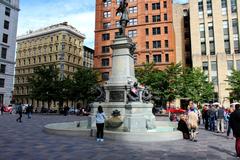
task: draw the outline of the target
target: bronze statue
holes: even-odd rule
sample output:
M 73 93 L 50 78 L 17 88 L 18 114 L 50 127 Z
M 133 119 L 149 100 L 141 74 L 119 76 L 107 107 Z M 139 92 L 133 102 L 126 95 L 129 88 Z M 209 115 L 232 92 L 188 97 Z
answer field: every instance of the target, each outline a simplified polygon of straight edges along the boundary
M 119 32 L 120 36 L 125 36 L 125 31 L 127 24 L 129 21 L 128 15 L 128 11 L 127 8 L 128 4 L 126 0 L 122 0 L 120 3 L 119 8 L 117 10 L 116 14 L 121 13 L 120 23 L 121 27 L 119 28 Z

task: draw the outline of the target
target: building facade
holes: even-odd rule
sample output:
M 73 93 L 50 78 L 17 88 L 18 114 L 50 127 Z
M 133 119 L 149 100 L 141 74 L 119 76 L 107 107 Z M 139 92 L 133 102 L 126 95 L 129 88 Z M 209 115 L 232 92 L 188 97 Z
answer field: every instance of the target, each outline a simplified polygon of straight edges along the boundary
M 94 50 L 86 46 L 84 46 L 84 50 L 83 61 L 83 65 L 84 67 L 93 68 L 94 64 L 93 66 L 94 63 L 93 62 L 94 53 Z
M 193 67 L 201 67 L 208 77 L 208 79 L 214 83 L 216 95 L 213 95 L 213 100 L 217 100 L 221 103 L 229 97 L 229 90 L 226 89 L 230 87 L 226 81 L 227 76 L 231 74 L 232 68 L 240 70 L 240 51 L 239 49 L 240 45 L 239 40 L 240 32 L 239 34 L 240 22 L 239 20 L 240 16 L 240 0 L 217 0 L 219 1 L 211 0 L 189 0 L 190 10 L 190 24 L 191 32 L 192 54 Z
M 174 3 L 173 6 L 173 21 L 175 37 L 176 51 L 176 62 L 179 63 L 183 63 L 181 64 L 185 67 L 192 67 L 191 47 L 190 30 L 190 26 L 189 5 L 188 3 L 184 4 L 180 4 Z
M 18 20 L 19 4 L 19 0 L 0 0 L 0 104 L 2 104 L 7 105 L 11 103 L 12 98 L 13 84 L 14 76 L 15 54 L 16 40 L 17 26 Z
M 134 55 L 135 59 L 135 66 L 140 67 L 144 64 L 154 62 L 156 68 L 163 69 L 167 66 L 172 63 L 176 63 L 175 46 L 174 34 L 173 25 L 172 4 L 172 0 L 129 0 L 128 3 L 129 21 L 128 25 L 126 29 L 126 33 L 136 44 L 136 50 Z M 119 5 L 121 0 L 96 0 L 96 10 L 95 33 L 95 45 L 94 64 L 94 68 L 99 70 L 102 74 L 102 80 L 107 80 L 111 71 L 112 62 L 111 61 L 112 50 L 111 50 L 110 46 L 115 38 L 115 36 L 119 34 L 119 27 L 120 14 L 116 14 L 116 10 Z
M 17 38 L 17 52 L 16 61 L 15 76 L 14 95 L 16 102 L 20 102 L 26 104 L 32 104 L 35 106 L 43 106 L 42 102 L 37 101 L 29 98 L 29 94 L 28 79 L 33 73 L 35 68 L 39 66 L 46 65 L 44 66 L 55 65 L 60 70 L 60 74 L 61 78 L 72 75 L 79 67 L 83 66 L 83 50 L 84 52 L 83 44 L 85 36 L 73 27 L 64 22 L 59 24 L 54 25 L 35 31 L 31 31 L 26 35 L 21 36 Z

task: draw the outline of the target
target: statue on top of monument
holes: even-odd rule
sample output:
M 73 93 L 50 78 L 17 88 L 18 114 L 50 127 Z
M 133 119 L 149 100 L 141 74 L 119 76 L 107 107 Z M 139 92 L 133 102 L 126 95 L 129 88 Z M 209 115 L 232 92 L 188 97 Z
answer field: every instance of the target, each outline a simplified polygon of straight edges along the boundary
M 121 13 L 120 24 L 121 28 L 120 26 L 119 31 L 120 36 L 125 36 L 125 31 L 127 24 L 129 21 L 128 15 L 128 11 L 127 8 L 128 4 L 126 0 L 122 0 L 120 3 L 119 8 L 117 10 L 116 14 Z

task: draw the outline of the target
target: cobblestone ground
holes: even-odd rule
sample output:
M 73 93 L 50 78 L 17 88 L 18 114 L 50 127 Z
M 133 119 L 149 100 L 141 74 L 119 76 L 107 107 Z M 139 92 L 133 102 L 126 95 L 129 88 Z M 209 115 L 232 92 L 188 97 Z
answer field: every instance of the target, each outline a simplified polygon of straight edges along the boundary
M 225 134 L 219 134 L 206 131 L 202 129 L 199 130 L 198 138 L 199 142 L 194 142 L 183 140 L 167 142 L 145 143 L 140 143 L 134 142 L 134 143 L 110 140 L 106 137 L 105 142 L 100 143 L 95 141 L 95 138 L 91 137 L 68 137 L 45 134 L 42 130 L 44 125 L 50 123 L 72 121 L 78 120 L 83 117 L 74 116 L 46 115 L 33 115 L 33 119 L 27 119 L 26 115 L 23 116 L 23 123 L 17 123 L 16 121 L 17 115 L 11 115 L 5 114 L 0 117 L 0 160 L 69 160 L 142 160 L 140 159 L 149 160 L 194 160 L 192 159 L 201 160 L 228 160 L 235 159 L 234 140 L 226 138 Z

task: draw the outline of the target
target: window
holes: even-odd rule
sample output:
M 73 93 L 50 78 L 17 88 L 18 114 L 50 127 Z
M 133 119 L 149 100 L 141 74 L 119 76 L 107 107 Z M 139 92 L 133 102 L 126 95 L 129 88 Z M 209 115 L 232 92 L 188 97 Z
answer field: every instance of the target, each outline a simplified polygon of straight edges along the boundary
M 145 16 L 145 22 L 148 23 L 149 21 L 149 20 L 148 16 Z
M 155 22 L 160 22 L 161 20 L 160 15 L 155 15 L 153 16 L 152 17 L 152 21 Z
M 227 15 L 227 0 L 221 0 L 222 11 L 222 15 Z
M 217 65 L 216 61 L 211 61 L 211 71 L 217 71 Z
M 156 10 L 160 9 L 160 3 L 152 3 L 152 10 Z
M 8 43 L 8 35 L 4 33 L 3 34 L 2 42 L 7 43 Z
M 37 58 L 39 59 L 39 63 L 41 63 L 41 57 Z
M 161 48 L 161 41 L 153 41 L 153 48 Z
M 0 87 L 3 88 L 4 88 L 4 85 L 5 79 L 0 78 Z
M 199 12 L 203 12 L 203 1 L 201 0 L 199 1 L 198 2 L 198 10 Z
M 146 63 L 149 63 L 149 55 L 146 55 Z
M 129 7 L 129 13 L 137 13 L 137 7 L 135 6 L 133 7 Z
M 201 42 L 201 53 L 202 55 L 206 55 L 206 43 L 205 42 Z
M 169 54 L 165 54 L 165 62 L 169 62 Z
M 212 16 L 212 0 L 207 0 L 207 13 L 208 17 Z
M 205 38 L 205 31 L 204 24 L 200 24 L 200 38 Z
M 116 27 L 120 27 L 120 22 L 118 21 L 116 21 L 115 25 Z
M 5 19 L 4 24 L 4 29 L 8 30 L 9 28 L 9 21 L 6 21 Z
M 10 16 L 10 8 L 6 7 L 5 10 L 5 14 L 6 16 Z
M 109 80 L 109 72 L 103 72 L 102 75 L 102 80 L 106 81 Z
M 137 19 L 129 19 L 129 23 L 130 27 L 132 25 L 137 25 Z
M 107 58 L 103 59 L 102 60 L 102 66 L 109 66 L 109 59 Z
M 110 49 L 110 47 L 108 46 L 102 46 L 102 53 L 109 53 Z
M 232 22 L 233 34 L 238 34 L 238 20 L 236 19 L 232 19 Z
M 233 36 L 234 46 L 234 51 L 237 55 L 239 52 L 239 39 L 238 34 L 234 34 Z
M 164 28 L 164 33 L 167 34 L 168 34 L 168 27 L 166 25 Z
M 111 5 L 111 0 L 105 0 L 104 5 L 104 7 L 107 7 Z
M 199 18 L 203 18 L 203 0 L 199 0 L 201 1 L 198 1 L 198 12 Z
M 169 47 L 169 43 L 168 40 L 165 40 L 165 48 L 168 48 Z
M 105 13 L 104 11 L 104 18 L 108 18 L 111 17 L 111 12 L 110 11 L 106 11 Z
M 164 1 L 164 8 L 167 8 L 167 1 Z
M 231 0 L 231 11 L 232 13 L 236 13 L 237 11 L 237 4 L 236 0 Z
M 107 23 L 103 23 L 103 29 L 107 29 L 111 27 L 111 23 L 109 22 Z
M 147 28 L 145 28 L 145 34 L 148 35 L 149 35 L 149 29 Z
M 156 54 L 158 55 L 153 55 L 153 59 L 154 63 L 160 63 L 162 61 L 162 57 L 161 54 Z
M 168 20 L 168 16 L 165 12 L 164 17 L 164 21 L 167 21 Z
M 0 73 L 5 73 L 6 69 L 6 65 L 2 64 L 0 66 Z
M 2 47 L 1 52 L 1 57 L 2 59 L 6 59 L 7 53 L 7 48 Z
M 102 39 L 103 41 L 108 40 L 110 40 L 110 34 L 108 33 L 104 34 L 102 34 Z
M 227 70 L 231 70 L 230 71 L 234 68 L 233 61 L 234 60 L 227 60 Z
M 223 29 L 224 35 L 229 35 L 228 22 L 229 21 L 223 21 Z
M 210 53 L 211 55 L 215 55 L 215 46 L 214 41 L 211 41 L 209 42 L 210 46 Z
M 161 32 L 160 27 L 154 27 L 156 28 L 152 28 L 152 34 L 155 35 L 161 34 Z
M 202 62 L 202 68 L 204 72 L 208 72 L 208 62 Z
M 148 8 L 148 4 L 145 4 L 145 9 L 147 12 Z
M 209 23 L 208 23 L 209 37 L 214 37 L 213 23 L 211 22 Z
M 128 32 L 128 36 L 131 37 L 136 37 L 137 35 L 137 31 L 135 30 L 129 30 Z
M 225 52 L 226 54 L 230 54 L 230 44 L 228 39 L 226 39 L 225 41 L 224 39 L 224 44 Z
M 145 44 L 147 50 L 148 48 L 149 50 L 149 44 L 148 40 Z
M 236 68 L 239 72 L 240 70 L 240 60 L 237 60 L 236 63 Z

